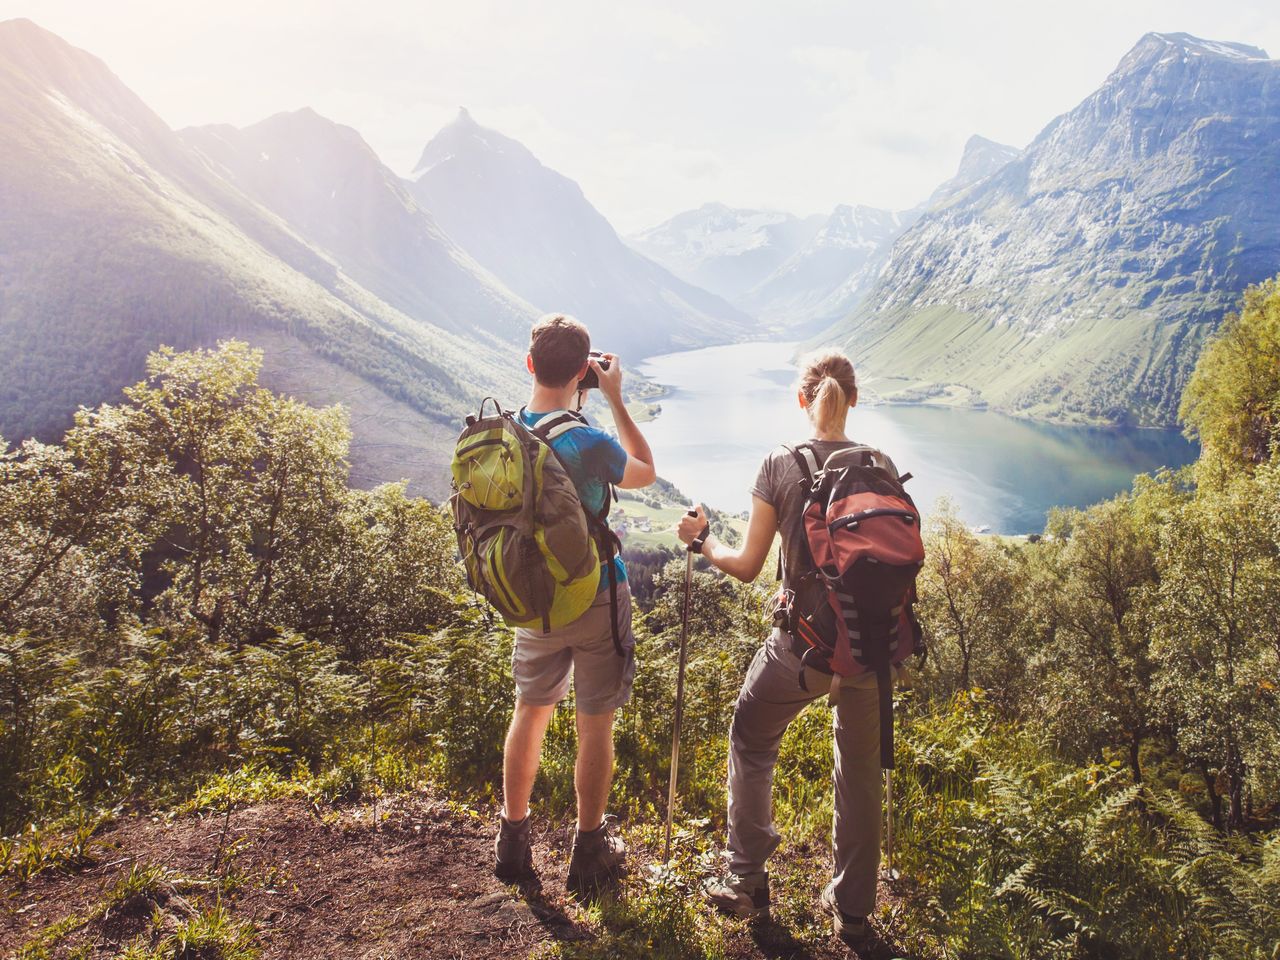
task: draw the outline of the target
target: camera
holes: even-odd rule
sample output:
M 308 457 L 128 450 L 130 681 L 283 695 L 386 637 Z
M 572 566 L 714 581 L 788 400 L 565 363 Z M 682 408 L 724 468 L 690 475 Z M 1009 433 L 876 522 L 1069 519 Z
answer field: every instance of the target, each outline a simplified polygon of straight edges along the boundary
M 589 366 L 585 376 L 578 383 L 578 390 L 581 391 L 598 388 L 599 384 L 598 376 L 596 370 Z M 609 369 L 610 365 L 610 361 L 604 358 L 604 354 L 599 351 L 590 351 L 588 355 L 589 360 L 593 359 L 597 361 L 601 369 Z

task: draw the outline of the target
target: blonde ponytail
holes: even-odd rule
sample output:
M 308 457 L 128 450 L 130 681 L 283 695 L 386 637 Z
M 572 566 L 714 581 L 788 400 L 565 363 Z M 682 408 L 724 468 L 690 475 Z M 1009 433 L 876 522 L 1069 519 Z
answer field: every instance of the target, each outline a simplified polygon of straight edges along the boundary
M 828 375 L 823 378 L 809 407 L 811 420 L 820 429 L 828 429 L 837 428 L 843 424 L 846 409 L 848 405 L 846 396 L 838 381 L 833 377 Z
M 838 431 L 843 429 L 850 402 L 856 398 L 857 388 L 853 365 L 848 358 L 838 351 L 828 350 L 807 357 L 802 370 L 799 388 L 805 399 L 810 420 L 819 431 Z

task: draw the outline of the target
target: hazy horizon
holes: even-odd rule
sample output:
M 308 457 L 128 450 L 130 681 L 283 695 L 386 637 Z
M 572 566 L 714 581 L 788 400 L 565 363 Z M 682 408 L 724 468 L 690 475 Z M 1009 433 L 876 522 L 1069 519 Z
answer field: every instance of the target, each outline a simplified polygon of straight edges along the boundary
M 0 19 L 27 17 L 99 57 L 174 128 L 211 123 L 247 124 L 305 106 L 359 131 L 389 167 L 408 176 L 427 140 L 464 105 L 478 122 L 523 142 L 547 165 L 572 178 L 621 232 L 633 232 L 709 201 L 813 215 L 845 202 L 904 210 L 953 173 L 964 143 L 973 133 L 1022 148 L 1053 118 L 1086 97 L 1145 32 L 1186 32 L 1209 39 L 1243 42 L 1280 54 L 1280 9 L 1258 2 L 1204 8 L 1190 2 L 1081 5 L 1064 18 L 1047 6 L 999 2 L 979 14 L 940 2 L 913 2 L 870 13 L 820 1 L 744 16 L 722 1 L 687 10 L 670 5 L 602 9 L 583 0 L 563 0 L 535 11 L 503 4 L 367 3 L 354 15 L 348 5 L 230 2 L 177 13 L 157 0 L 125 0 L 108 6 L 81 0 L 0 0 Z

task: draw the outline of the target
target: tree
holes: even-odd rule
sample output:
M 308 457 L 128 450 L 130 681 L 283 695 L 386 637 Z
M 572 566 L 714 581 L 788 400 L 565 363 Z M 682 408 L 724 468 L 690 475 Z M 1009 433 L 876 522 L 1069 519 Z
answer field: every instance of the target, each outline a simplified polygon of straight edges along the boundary
M 126 402 L 83 418 L 72 435 L 86 448 L 107 448 L 123 433 L 131 439 L 136 462 L 131 497 L 155 514 L 162 532 L 153 550 L 155 607 L 161 615 L 174 622 L 192 619 L 214 643 L 226 635 L 236 643 L 260 641 L 293 617 L 291 587 L 313 575 L 311 564 L 316 546 L 329 541 L 346 493 L 348 429 L 344 412 L 338 407 L 316 410 L 291 399 L 276 396 L 256 384 L 262 355 L 241 342 L 227 341 L 215 349 L 179 353 L 165 347 L 148 357 L 148 379 L 125 390 Z
M 1143 591 L 1157 582 L 1155 555 L 1157 532 L 1138 497 L 1123 495 L 1085 510 L 1054 511 L 1046 529 L 1050 535 L 1036 548 L 1037 572 L 1034 594 L 1046 631 L 1045 642 L 1035 655 L 1031 671 L 1037 678 L 1036 700 L 1038 711 L 1061 744 L 1071 747 L 1080 759 L 1098 759 L 1104 747 L 1124 748 L 1135 783 L 1143 780 L 1140 753 L 1143 744 L 1157 728 L 1157 710 L 1149 692 L 1156 665 L 1151 654 L 1151 623 L 1135 609 Z
M 102 614 L 112 619 L 128 602 L 129 590 L 137 585 L 137 562 L 149 534 L 147 517 L 132 504 L 126 490 L 134 467 L 130 457 L 119 451 L 84 451 L 75 436 L 63 448 L 30 441 L 11 451 L 0 441 L 0 632 L 26 631 L 45 636 L 61 634 L 85 637 L 85 627 L 94 626 Z
M 1018 689 L 1025 662 L 1026 631 L 1029 623 L 1019 585 L 1025 579 L 1020 575 L 1021 557 L 995 538 L 979 538 L 967 529 L 954 511 L 954 505 L 944 499 L 937 504 L 926 529 L 926 561 L 918 580 L 918 612 L 929 653 L 923 677 L 934 694 L 944 698 L 978 684 L 990 690 L 991 698 L 1010 712 L 1017 712 Z
M 1153 687 L 1181 750 L 1203 777 L 1215 824 L 1221 824 L 1220 797 L 1224 787 L 1228 802 L 1228 825 L 1238 830 L 1245 822 L 1247 790 L 1251 782 L 1276 781 L 1276 746 L 1280 741 L 1280 711 L 1275 684 L 1280 673 L 1280 544 L 1273 535 L 1274 522 L 1259 518 L 1273 513 L 1280 490 L 1274 469 L 1255 476 L 1240 474 L 1225 488 L 1202 489 L 1178 509 L 1162 529 L 1157 556 L 1160 583 L 1150 593 L 1144 614 L 1152 626 L 1152 653 L 1159 665 Z
M 1268 458 L 1272 447 L 1280 437 L 1280 276 L 1246 289 L 1241 313 L 1228 315 L 1216 335 L 1205 346 L 1183 394 L 1180 416 L 1189 435 L 1200 439 L 1206 450 L 1232 463 L 1257 464 Z
M 403 483 L 383 485 L 371 491 L 349 491 L 335 520 L 331 540 L 316 544 L 308 563 L 309 575 L 298 582 L 298 612 L 295 622 L 299 629 L 343 647 L 349 658 L 358 659 L 377 653 L 385 640 L 402 633 L 423 633 L 454 623 L 465 585 L 456 557 L 456 541 L 448 513 L 425 500 L 408 496 Z

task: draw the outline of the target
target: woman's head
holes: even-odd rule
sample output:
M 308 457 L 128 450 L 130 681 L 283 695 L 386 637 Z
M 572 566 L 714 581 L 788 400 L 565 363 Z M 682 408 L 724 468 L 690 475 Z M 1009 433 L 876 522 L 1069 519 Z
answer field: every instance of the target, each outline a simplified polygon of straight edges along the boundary
M 857 395 L 856 377 L 852 363 L 842 352 L 828 349 L 811 354 L 802 361 L 799 389 L 800 400 L 815 428 L 821 431 L 842 431 L 849 408 L 856 403 Z

